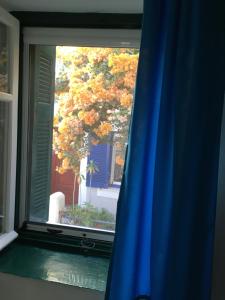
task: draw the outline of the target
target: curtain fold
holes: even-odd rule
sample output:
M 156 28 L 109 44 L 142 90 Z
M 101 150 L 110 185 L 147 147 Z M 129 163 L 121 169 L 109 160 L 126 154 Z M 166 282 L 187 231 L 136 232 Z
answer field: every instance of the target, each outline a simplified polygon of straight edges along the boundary
M 225 5 L 223 1 L 183 0 L 160 1 L 146 0 L 144 6 L 143 30 L 134 104 L 126 163 L 118 205 L 116 232 L 105 300 L 127 300 L 140 299 L 163 300 L 206 300 L 210 298 L 211 272 L 217 186 L 219 149 L 225 75 L 224 55 L 225 57 L 223 11 Z

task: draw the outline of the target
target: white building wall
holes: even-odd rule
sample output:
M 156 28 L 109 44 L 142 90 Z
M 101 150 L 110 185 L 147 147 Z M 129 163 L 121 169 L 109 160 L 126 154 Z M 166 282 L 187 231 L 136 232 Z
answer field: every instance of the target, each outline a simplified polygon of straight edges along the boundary
M 84 203 L 89 203 L 96 207 L 97 208 L 101 209 L 103 208 L 107 210 L 114 215 L 116 214 L 117 204 L 120 189 L 116 187 L 111 187 L 107 189 L 94 188 L 94 187 L 91 188 L 86 186 L 86 180 L 83 180 L 80 185 L 79 198 L 78 202 L 80 206 L 86 204 Z M 86 176 L 87 161 L 87 157 L 81 161 L 80 173 Z
M 84 176 L 85 179 L 81 181 L 79 188 L 78 204 L 81 205 L 83 205 L 87 200 L 87 194 L 86 181 L 86 177 L 87 161 L 87 157 L 83 159 L 82 158 L 80 165 L 80 174 Z

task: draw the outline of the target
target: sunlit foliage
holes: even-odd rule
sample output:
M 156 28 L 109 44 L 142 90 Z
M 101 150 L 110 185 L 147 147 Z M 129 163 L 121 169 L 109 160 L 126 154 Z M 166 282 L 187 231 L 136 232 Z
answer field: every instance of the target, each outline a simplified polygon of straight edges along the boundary
M 138 60 L 138 50 L 134 49 L 102 48 L 66 47 L 57 47 L 57 67 L 56 90 L 56 105 L 54 121 L 53 148 L 55 152 L 62 163 L 57 169 L 60 174 L 71 168 L 77 176 L 79 174 L 80 160 L 88 155 L 89 143 L 96 144 L 109 142 L 111 134 L 114 134 L 114 141 L 118 147 L 124 147 L 127 140 L 128 129 L 132 106 Z M 115 163 L 123 164 L 123 158 L 118 156 Z

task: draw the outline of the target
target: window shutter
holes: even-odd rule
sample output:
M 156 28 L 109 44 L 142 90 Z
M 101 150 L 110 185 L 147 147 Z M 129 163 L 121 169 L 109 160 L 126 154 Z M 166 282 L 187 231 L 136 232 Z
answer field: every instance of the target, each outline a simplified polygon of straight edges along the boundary
M 93 145 L 90 146 L 90 154 L 88 158 L 88 165 L 91 160 L 93 160 L 98 169 L 99 170 L 92 175 L 92 177 L 88 172 L 87 175 L 86 186 L 90 187 L 101 188 L 108 188 L 110 180 L 111 165 L 112 155 L 112 145 L 108 143 L 107 144 L 103 144 Z
M 31 105 L 33 105 L 33 117 L 32 144 L 32 157 L 30 203 L 30 221 L 48 221 L 49 200 L 50 194 L 51 161 L 52 155 L 52 137 L 54 106 L 54 96 L 55 74 L 55 54 L 56 48 L 48 46 L 34 46 L 31 54 L 34 58 L 30 61 L 34 62 L 32 67 L 31 76 L 33 76 L 31 83 L 32 88 L 31 95 Z

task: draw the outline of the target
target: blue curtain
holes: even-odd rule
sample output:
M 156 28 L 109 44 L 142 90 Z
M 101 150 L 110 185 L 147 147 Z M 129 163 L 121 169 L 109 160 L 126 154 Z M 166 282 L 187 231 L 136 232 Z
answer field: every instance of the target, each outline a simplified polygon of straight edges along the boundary
M 163 300 L 206 300 L 210 299 L 211 274 L 217 185 L 220 136 L 225 77 L 224 54 L 224 1 L 194 0 L 146 0 L 144 6 L 144 14 L 142 38 L 134 107 L 130 132 L 126 163 L 118 206 L 116 232 L 112 259 L 109 271 L 106 300 L 129 300 L 140 299 Z

